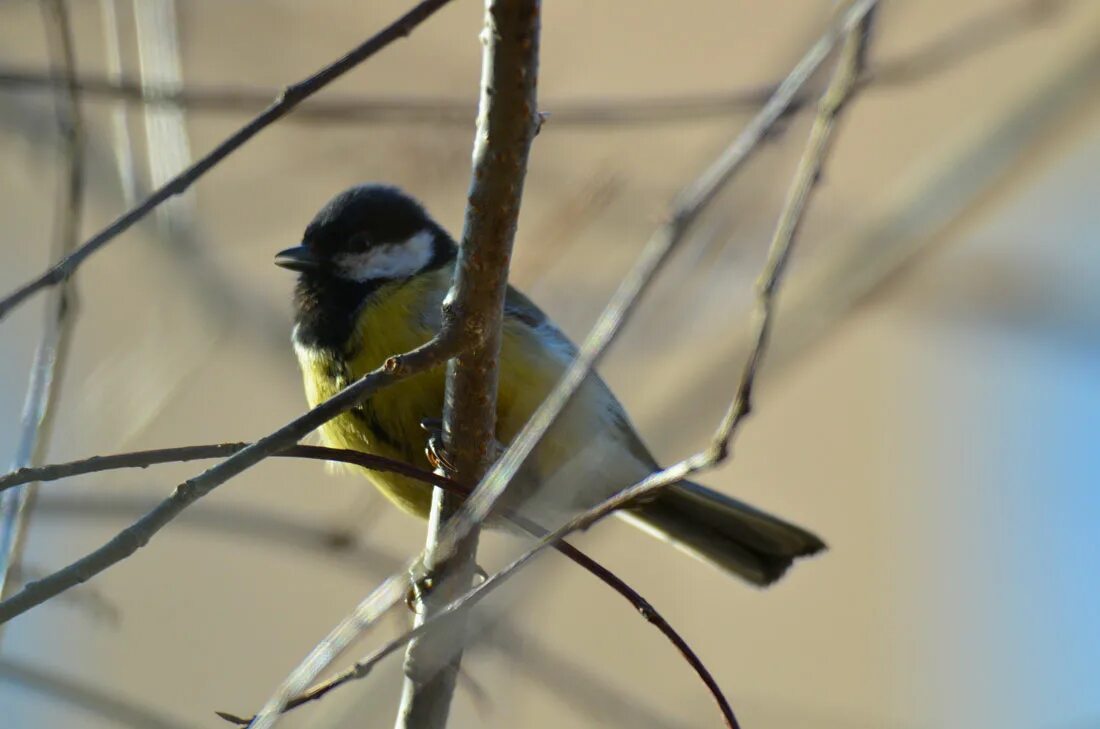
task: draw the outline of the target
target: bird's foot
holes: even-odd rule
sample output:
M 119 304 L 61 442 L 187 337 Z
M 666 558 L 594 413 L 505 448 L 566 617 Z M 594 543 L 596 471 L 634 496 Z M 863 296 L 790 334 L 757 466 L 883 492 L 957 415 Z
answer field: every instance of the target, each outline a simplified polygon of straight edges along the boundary
M 405 600 L 407 608 L 414 614 L 419 615 L 423 614 L 423 610 L 424 600 L 431 590 L 433 586 L 433 580 L 430 575 L 418 580 L 412 579 Z
M 415 579 L 410 581 L 410 586 L 406 594 L 405 602 L 408 609 L 414 614 L 419 615 L 423 614 L 424 601 L 435 586 L 435 582 L 432 576 L 428 575 L 419 580 Z M 473 585 L 477 587 L 489 579 L 488 573 L 479 565 L 475 564 Z
M 446 451 L 443 436 L 443 425 L 441 420 L 425 418 L 420 421 L 420 428 L 429 434 L 425 449 L 425 453 L 433 468 L 441 470 L 447 476 L 453 478 L 458 474 L 453 460 Z M 498 441 L 494 440 L 492 446 L 493 450 L 492 458 L 493 462 L 505 452 L 506 446 Z
M 420 428 L 429 434 L 425 449 L 426 457 L 433 468 L 440 471 L 449 478 L 457 474 L 457 470 L 445 449 L 443 436 L 442 421 L 437 419 L 424 419 L 420 421 Z

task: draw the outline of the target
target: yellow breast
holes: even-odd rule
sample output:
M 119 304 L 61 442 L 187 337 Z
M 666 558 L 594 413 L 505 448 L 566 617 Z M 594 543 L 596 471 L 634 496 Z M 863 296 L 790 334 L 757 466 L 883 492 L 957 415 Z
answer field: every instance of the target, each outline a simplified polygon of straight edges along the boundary
M 425 298 L 432 298 L 426 287 L 432 283 L 426 276 L 406 282 L 391 284 L 378 292 L 361 312 L 356 333 L 346 355 L 302 347 L 296 348 L 303 375 L 308 402 L 313 407 L 363 375 L 380 367 L 388 357 L 414 348 L 428 341 L 435 332 L 418 322 Z M 323 442 L 330 447 L 346 448 L 403 461 L 431 470 L 423 449 L 427 435 L 420 427 L 421 419 L 442 417 L 444 370 L 439 368 L 406 379 L 376 393 L 360 406 L 326 423 L 320 430 Z M 432 490 L 422 483 L 393 474 L 359 469 L 392 501 L 404 510 L 423 517 L 428 514 Z
M 434 335 L 440 303 L 450 283 L 449 271 L 444 269 L 380 288 L 360 313 L 356 334 L 343 355 L 298 346 L 297 350 L 310 406 L 316 405 L 365 374 L 379 368 L 387 358 L 422 345 Z M 328 422 L 320 430 L 324 444 L 393 458 L 431 470 L 424 449 L 428 438 L 420 423 L 425 419 L 441 419 L 444 400 L 444 367 L 413 376 L 377 392 L 359 407 Z M 503 327 L 496 439 L 503 444 L 509 443 L 560 377 L 570 356 L 549 345 L 530 325 L 507 317 Z M 544 439 L 525 468 L 525 478 L 509 489 L 511 505 L 519 504 L 551 473 L 617 428 L 609 426 L 613 401 L 598 378 L 592 378 Z M 398 475 L 364 470 L 365 475 L 397 506 L 420 517 L 428 516 L 432 487 Z

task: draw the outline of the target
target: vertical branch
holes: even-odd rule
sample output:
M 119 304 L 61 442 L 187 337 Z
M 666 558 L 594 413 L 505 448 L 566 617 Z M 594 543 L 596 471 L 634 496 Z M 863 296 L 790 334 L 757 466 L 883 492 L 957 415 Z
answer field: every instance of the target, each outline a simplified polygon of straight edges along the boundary
M 134 159 L 134 146 L 128 124 L 127 106 L 125 100 L 115 100 L 111 105 L 110 109 L 112 148 L 123 201 L 126 207 L 132 207 L 137 200 L 138 193 Z M 106 58 L 107 78 L 113 83 L 121 83 L 123 79 L 123 68 L 116 0 L 100 0 L 101 21 Z
M 445 317 L 463 324 L 462 336 L 471 344 L 448 364 L 443 437 L 456 477 L 462 483 L 477 483 L 495 456 L 496 401 L 502 318 L 509 264 L 530 147 L 538 128 L 537 91 L 540 9 L 539 0 L 486 0 L 482 79 L 468 204 L 453 285 L 445 304 Z M 411 642 L 406 653 L 404 685 L 397 727 L 441 727 L 445 726 L 464 643 L 465 619 L 459 614 L 447 630 L 436 631 Z M 441 488 L 434 489 L 425 556 L 433 584 L 420 604 L 416 621 L 420 623 L 469 589 L 476 568 L 477 528 L 471 530 L 448 556 L 438 541 L 440 527 L 458 508 L 461 501 Z
M 79 241 L 83 179 L 83 131 L 80 117 L 74 46 L 71 26 L 64 0 L 45 0 L 42 7 L 53 63 L 53 73 L 64 79 L 64 93 L 57 95 L 57 113 L 67 170 L 55 216 L 55 238 L 51 259 L 59 260 L 70 254 Z M 51 292 L 47 305 L 44 332 L 35 353 L 21 421 L 20 437 L 13 463 L 14 468 L 41 465 L 49 444 L 76 312 L 76 292 L 70 280 Z M 37 484 L 31 483 L 0 496 L 0 597 L 6 597 L 11 589 L 11 578 L 20 563 L 30 514 L 32 510 Z

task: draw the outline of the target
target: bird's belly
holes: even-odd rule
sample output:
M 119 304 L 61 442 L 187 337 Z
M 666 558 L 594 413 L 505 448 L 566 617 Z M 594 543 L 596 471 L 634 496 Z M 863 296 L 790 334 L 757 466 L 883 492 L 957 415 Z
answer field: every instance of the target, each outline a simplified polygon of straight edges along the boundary
M 613 418 L 613 401 L 596 379 L 589 379 L 553 425 L 510 486 L 500 506 L 510 510 L 522 508 L 524 515 L 550 525 L 647 475 L 651 467 L 638 460 L 622 440 L 623 434 Z M 425 451 L 428 435 L 420 425 L 424 419 L 440 420 L 444 404 L 444 367 L 412 376 L 379 391 L 358 407 L 326 423 L 320 430 L 324 444 L 394 459 L 431 471 Z M 411 350 L 431 338 L 430 330 L 393 325 L 380 308 L 366 310 L 360 323 L 362 334 L 354 354 L 347 356 L 297 346 L 307 397 L 311 407 L 327 399 L 358 377 L 379 367 L 392 353 Z M 533 339 L 525 327 L 505 325 L 498 399 L 497 441 L 509 444 L 561 375 L 567 361 Z M 430 510 L 432 488 L 427 484 L 391 473 L 359 469 L 390 500 L 405 511 L 424 518 Z
M 511 484 L 501 503 L 502 509 L 519 512 L 525 517 L 550 528 L 572 516 L 577 510 L 591 505 L 644 475 L 645 467 L 640 467 L 614 438 L 614 429 L 591 429 L 596 419 L 588 410 L 584 397 L 567 407 Z M 376 393 L 361 406 L 334 418 L 319 429 L 324 443 L 330 447 L 350 449 L 407 463 L 432 471 L 424 450 L 429 435 L 420 427 L 423 420 L 440 418 L 443 409 L 444 375 L 442 368 L 397 383 Z M 432 486 L 396 474 L 347 466 L 365 475 L 386 498 L 406 512 L 425 519 L 430 511 Z M 311 407 L 336 393 L 344 385 L 318 371 L 305 377 Z M 502 414 L 498 421 L 498 440 L 507 445 L 530 415 L 527 407 Z
M 420 427 L 424 419 L 438 419 L 442 411 L 443 377 L 441 373 L 426 373 L 389 387 L 373 396 L 361 405 L 328 422 L 321 430 L 322 439 L 328 446 L 355 450 L 407 463 L 428 471 L 432 470 L 424 450 L 429 435 Z M 392 473 L 359 468 L 387 498 L 404 511 L 425 519 L 430 511 L 432 487 L 420 481 Z

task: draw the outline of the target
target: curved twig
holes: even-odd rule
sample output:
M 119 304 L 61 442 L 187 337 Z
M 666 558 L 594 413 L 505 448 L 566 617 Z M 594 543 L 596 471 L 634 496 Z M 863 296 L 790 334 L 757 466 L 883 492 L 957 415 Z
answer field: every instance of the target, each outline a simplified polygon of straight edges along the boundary
M 73 251 L 79 239 L 84 185 L 84 129 L 76 80 L 77 69 L 73 35 L 68 9 L 64 2 L 54 0 L 41 4 L 52 58 L 53 74 L 64 83 L 56 100 L 56 112 L 64 153 L 65 181 L 58 197 L 56 216 L 57 223 L 51 260 L 62 260 Z M 24 403 L 19 441 L 13 463 L 15 467 L 39 464 L 44 460 L 51 438 L 78 309 L 76 287 L 68 282 L 54 291 L 48 301 L 44 329 L 36 349 Z M 33 482 L 18 491 L 0 496 L 0 599 L 5 597 L 13 590 L 9 578 L 20 566 L 37 487 Z
M 269 107 L 200 159 L 80 246 L 71 254 L 42 274 L 28 282 L 0 300 L 0 319 L 39 290 L 59 284 L 68 279 L 87 258 L 126 230 L 166 200 L 185 191 L 199 178 L 261 131 L 287 114 L 304 100 L 393 42 L 405 36 L 450 0 L 422 0 L 416 6 L 378 33 L 337 60 L 306 79 L 287 87 Z
M 94 457 L 33 468 L 25 468 L 0 476 L 0 492 L 30 482 L 50 482 L 80 475 L 132 468 L 146 468 L 156 465 L 228 457 L 246 448 L 249 443 L 233 442 L 146 450 Z M 554 545 L 559 552 L 606 584 L 628 601 L 637 612 L 669 639 L 703 682 L 724 714 L 732 715 L 729 703 L 709 670 L 686 641 L 651 603 L 608 568 L 567 542 L 561 541 Z M 330 461 L 354 465 L 373 470 L 396 473 L 446 490 L 462 497 L 470 494 L 470 488 L 452 479 L 404 462 L 351 450 L 304 445 L 296 445 L 277 453 L 273 457 Z M 318 685 L 292 700 L 287 709 L 318 699 L 333 688 L 359 676 L 345 676 L 347 670 L 335 678 Z M 543 536 L 547 531 L 515 514 L 504 514 L 517 525 L 534 536 Z M 219 711 L 223 718 L 231 720 L 240 718 Z M 400 648 L 404 643 L 394 646 L 392 650 Z M 247 724 L 251 719 L 239 722 Z

